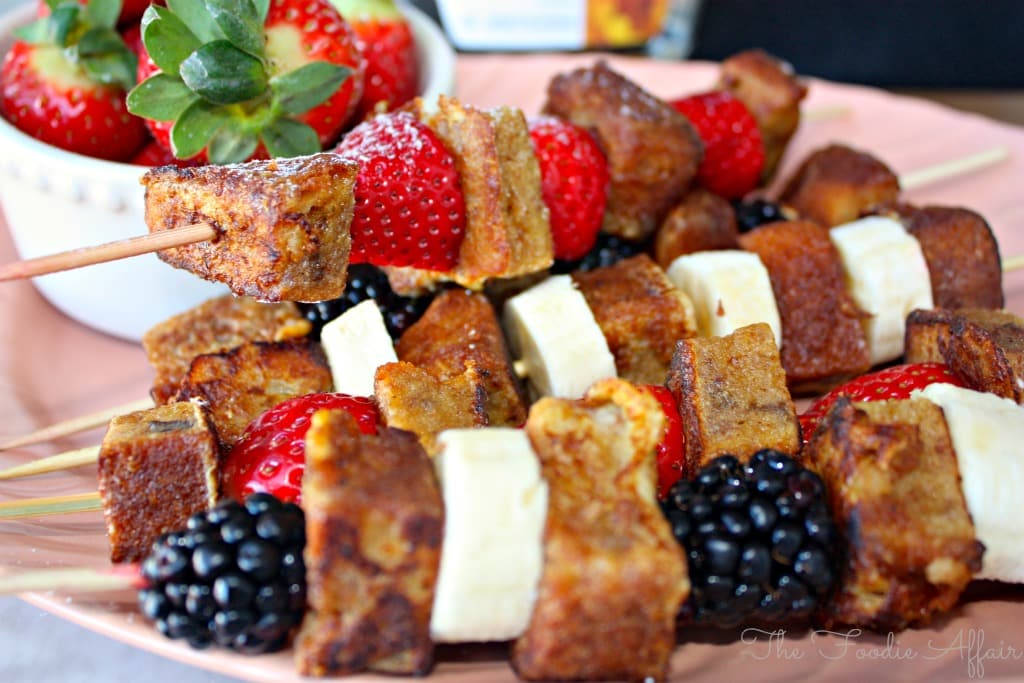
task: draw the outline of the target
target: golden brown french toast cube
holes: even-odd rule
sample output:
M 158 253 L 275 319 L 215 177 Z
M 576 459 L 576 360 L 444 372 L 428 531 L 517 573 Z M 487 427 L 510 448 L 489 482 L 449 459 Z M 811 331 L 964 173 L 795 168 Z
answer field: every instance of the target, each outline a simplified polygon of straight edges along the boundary
M 915 309 L 908 314 L 906 321 L 905 331 L 904 354 L 903 359 L 905 363 L 945 363 L 939 347 L 939 339 L 949 335 L 949 325 L 957 313 L 949 309 L 935 308 L 937 309 Z
M 261 160 L 226 166 L 211 165 L 183 168 L 172 165 L 154 168 L 141 177 L 145 190 L 145 220 L 150 232 L 176 229 L 203 222 L 217 231 L 215 239 L 163 250 L 157 256 L 172 266 L 187 270 L 204 279 L 225 283 L 235 294 L 252 296 L 263 301 L 319 301 L 337 298 L 344 290 L 351 243 L 350 227 L 354 203 L 354 187 L 358 165 L 330 152 L 291 159 Z
M 293 302 L 263 303 L 252 298 L 225 295 L 207 301 L 159 323 L 148 330 L 143 336 L 141 342 L 155 374 L 151 395 L 155 403 L 162 404 L 173 399 L 194 358 L 198 355 L 228 350 L 250 341 L 277 341 L 306 336 L 312 327 Z
M 941 409 L 925 400 L 852 403 L 845 397 L 838 400 L 815 433 L 804 453 L 825 480 L 831 509 L 847 555 L 837 590 L 827 609 L 826 623 L 865 627 L 884 632 L 927 623 L 934 617 L 950 610 L 981 565 L 983 546 L 977 540 L 962 491 L 956 456 Z
M 688 120 L 673 108 L 612 69 L 602 60 L 593 65 L 555 76 L 549 83 L 543 112 L 561 117 L 592 132 L 607 159 L 610 178 L 603 230 L 635 241 L 645 238 L 654 232 L 666 214 L 684 195 L 694 178 L 703 154 L 703 144 Z
M 521 426 L 526 418 L 526 406 L 522 390 L 513 371 L 507 346 L 495 310 L 485 295 L 461 289 L 450 289 L 438 294 L 418 321 L 404 332 L 395 347 L 398 359 L 420 367 L 443 381 L 462 374 L 469 362 L 474 363 L 486 393 L 485 409 L 490 426 Z
M 900 189 L 898 176 L 884 163 L 868 153 L 841 144 L 832 144 L 810 154 L 789 179 L 780 195 L 780 202 L 790 205 L 802 218 L 830 227 L 854 221 L 874 208 L 897 201 Z
M 544 566 L 530 623 L 513 647 L 512 664 L 518 675 L 527 680 L 665 680 L 675 640 L 675 618 L 690 589 L 685 558 L 655 500 L 656 479 L 654 452 L 663 428 L 663 414 L 653 396 L 620 379 L 597 381 L 582 400 L 543 398 L 532 407 L 525 427 L 549 486 L 549 504 L 544 539 Z
M 765 148 L 765 162 L 761 178 L 765 181 L 772 178 L 791 138 L 799 126 L 800 118 L 800 104 L 806 94 L 806 88 L 798 79 L 791 65 L 759 49 L 752 49 L 731 56 L 722 63 L 718 88 L 729 91 L 742 101 L 751 112 L 758 124 Z
M 414 433 L 429 455 L 435 455 L 439 449 L 436 436 L 446 429 L 488 426 L 487 403 L 487 392 L 482 378 L 473 361 L 468 361 L 461 373 L 442 379 L 428 371 L 408 362 L 399 361 L 380 366 L 376 371 L 374 391 L 382 421 L 389 426 Z
M 663 384 L 678 341 L 696 335 L 697 329 L 693 304 L 685 293 L 675 287 L 661 268 L 647 254 L 640 254 L 607 267 L 573 273 L 572 278 L 585 299 L 604 335 L 615 361 L 618 376 L 635 383 Z
M 770 448 L 794 455 L 800 450 L 801 440 L 795 405 L 786 386 L 786 379 L 772 330 L 765 322 L 743 327 L 724 337 L 694 338 L 679 341 L 666 382 L 677 402 L 684 432 L 685 476 L 690 476 L 717 456 L 731 454 L 744 461 L 759 450 Z
M 435 132 L 454 157 L 466 205 L 466 231 L 460 248 L 458 264 L 451 272 L 428 271 L 412 268 L 386 268 L 393 290 L 403 294 L 416 293 L 447 280 L 471 289 L 481 289 L 489 279 L 512 278 L 546 269 L 553 263 L 553 249 L 548 210 L 541 197 L 539 166 L 529 136 L 526 119 L 521 110 L 509 106 L 483 110 L 442 95 L 438 99 L 436 111 L 426 113 L 420 100 L 411 105 L 417 116 Z
M 190 515 L 211 508 L 218 499 L 218 463 L 220 448 L 218 437 L 206 407 L 193 402 L 176 402 L 112 418 L 101 444 L 98 459 L 98 484 L 111 551 L 111 561 L 115 563 L 139 561 L 149 553 L 154 542 L 161 534 L 183 528 Z
M 797 393 L 816 393 L 870 368 L 870 356 L 861 320 L 865 315 L 855 303 L 847 288 L 840 258 L 824 227 L 807 221 L 788 221 L 764 225 L 740 236 L 740 246 L 759 255 L 768 272 L 780 316 L 782 329 L 781 358 L 790 390 Z
M 653 247 L 654 259 L 664 270 L 679 256 L 696 252 L 720 249 L 738 249 L 738 230 L 735 211 L 727 200 L 707 190 L 697 187 L 687 193 L 682 200 L 670 210 L 660 225 L 655 235 Z
M 1014 314 L 1003 311 L 984 311 L 973 315 L 957 314 L 949 323 L 949 334 L 938 338 L 939 351 L 952 372 L 970 388 L 994 394 L 1024 404 L 1024 320 Z
M 386 428 L 376 435 L 361 434 L 354 419 L 347 412 L 322 410 L 314 413 L 306 439 L 306 464 L 301 492 L 308 536 L 305 551 L 309 606 L 295 642 L 295 663 L 301 676 L 338 676 L 365 671 L 393 674 L 426 675 L 434 661 L 429 626 L 440 557 L 445 512 L 433 467 L 413 434 Z
M 234 445 L 252 420 L 284 400 L 307 394 L 327 392 L 331 390 L 333 382 L 328 364 L 319 343 L 307 338 L 276 342 L 250 342 L 228 351 L 200 355 L 194 359 L 177 395 L 177 400 L 200 400 L 209 406 L 212 419 L 225 450 Z

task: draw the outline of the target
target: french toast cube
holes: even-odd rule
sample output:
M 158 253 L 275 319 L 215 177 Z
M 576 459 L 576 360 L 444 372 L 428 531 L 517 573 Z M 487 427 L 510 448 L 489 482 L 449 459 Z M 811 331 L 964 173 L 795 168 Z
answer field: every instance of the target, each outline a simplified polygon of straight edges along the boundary
M 952 609 L 974 574 L 980 570 L 983 547 L 976 539 L 974 527 L 963 494 L 956 456 L 942 410 L 925 399 L 853 403 L 843 396 L 830 410 L 805 450 L 806 456 L 825 481 L 832 513 L 846 554 L 837 589 L 827 608 L 825 623 L 864 627 L 883 632 L 927 623 L 934 617 Z
M 873 209 L 897 201 L 900 189 L 898 177 L 887 165 L 868 153 L 838 144 L 831 144 L 810 154 L 789 179 L 780 195 L 779 202 L 790 205 L 803 219 L 814 221 L 827 228 L 851 222 Z
M 555 76 L 549 83 L 543 112 L 563 118 L 590 131 L 595 137 L 607 159 L 610 178 L 602 230 L 632 240 L 642 240 L 654 232 L 669 210 L 680 201 L 694 179 L 703 154 L 703 144 L 690 122 L 672 107 L 612 69 L 602 60 L 593 65 Z
M 98 459 L 98 484 L 111 551 L 111 561 L 115 563 L 140 561 L 149 553 L 154 542 L 161 534 L 183 528 L 190 515 L 211 508 L 218 500 L 218 461 L 220 453 L 219 440 L 206 407 L 194 402 L 176 402 L 116 417 L 111 420 L 100 447 Z
M 482 376 L 473 361 L 467 361 L 462 372 L 443 379 L 432 373 L 408 362 L 400 361 L 380 366 L 376 371 L 374 392 L 381 418 L 388 426 L 412 432 L 418 437 L 426 452 L 432 456 L 438 452 L 437 436 L 446 429 L 481 427 L 488 425 L 487 393 Z
M 344 411 L 321 410 L 313 414 L 306 438 L 306 464 L 302 486 L 302 501 L 306 519 L 307 544 L 305 550 L 309 606 L 295 642 L 295 663 L 302 676 L 338 676 L 367 670 L 381 673 L 424 675 L 432 667 L 434 646 L 430 638 L 429 625 L 439 565 L 445 514 L 434 467 L 412 433 L 384 428 L 376 435 L 362 435 L 354 419 Z
M 155 374 L 150 395 L 158 405 L 172 401 L 194 358 L 202 354 L 225 351 L 252 341 L 277 341 L 306 336 L 312 327 L 293 302 L 263 303 L 252 298 L 224 295 L 207 301 L 161 322 L 146 331 L 140 340 Z
M 187 270 L 204 279 L 225 283 L 235 294 L 252 296 L 263 301 L 319 301 L 337 298 L 344 290 L 351 243 L 350 228 L 354 204 L 354 187 L 358 165 L 330 152 L 291 159 L 260 160 L 225 166 L 210 165 L 184 168 L 171 165 L 150 169 L 140 180 L 145 187 L 145 219 L 150 232 L 176 229 L 203 222 L 215 229 L 216 239 L 158 251 L 159 258 L 172 266 Z
M 949 325 L 949 336 L 939 336 L 938 344 L 941 354 L 951 371 L 970 388 L 994 394 L 1024 405 L 1024 320 L 1014 314 L 1003 311 L 988 311 L 972 316 L 956 315 Z
M 736 213 L 729 201 L 705 189 L 698 187 L 688 192 L 666 215 L 655 234 L 653 245 L 654 258 L 661 268 L 667 270 L 678 256 L 703 251 L 739 248 Z
M 395 345 L 398 359 L 420 367 L 443 381 L 462 374 L 468 362 L 474 363 L 486 391 L 485 409 L 489 426 L 521 426 L 526 418 L 526 406 L 522 389 L 513 371 L 507 346 L 495 310 L 485 295 L 454 287 L 438 294 L 419 320 L 407 329 Z
M 635 383 L 663 384 L 678 341 L 697 335 L 697 326 L 693 304 L 687 295 L 674 285 L 663 270 L 647 254 L 640 254 L 607 267 L 573 273 L 572 278 L 585 299 L 603 333 L 615 361 L 618 376 Z
M 690 589 L 684 555 L 656 501 L 655 447 L 660 439 L 664 420 L 656 399 L 622 379 L 597 381 L 582 400 L 543 398 L 532 406 L 526 425 L 527 435 L 541 463 L 542 473 L 549 486 L 549 503 L 544 539 L 544 566 L 529 627 L 513 644 L 512 665 L 518 675 L 525 680 L 665 680 L 675 641 L 675 618 Z
M 731 56 L 722 62 L 721 73 L 717 89 L 729 91 L 742 101 L 754 117 L 761 132 L 766 157 L 761 179 L 766 182 L 772 178 L 791 138 L 799 126 L 800 118 L 800 104 L 806 95 L 807 89 L 799 80 L 791 65 L 759 49 L 751 49 Z
M 795 455 L 802 446 L 795 405 L 786 386 L 786 379 L 772 330 L 765 322 L 740 328 L 726 336 L 679 340 L 666 383 L 676 400 L 684 433 L 684 476 L 691 476 L 719 455 L 731 454 L 744 461 L 761 449 L 769 448 Z
M 303 395 L 330 391 L 333 385 L 329 366 L 320 344 L 306 337 L 279 342 L 249 342 L 231 350 L 197 356 L 193 361 L 176 397 L 179 401 L 200 400 L 209 407 L 212 420 L 225 449 L 230 448 L 240 439 L 249 423 L 264 412 L 285 400 Z
M 940 308 L 932 309 L 915 309 L 909 313 L 906 320 L 903 359 L 905 363 L 945 363 L 939 345 L 940 338 L 949 337 L 949 327 L 951 322 L 957 314 L 954 310 Z

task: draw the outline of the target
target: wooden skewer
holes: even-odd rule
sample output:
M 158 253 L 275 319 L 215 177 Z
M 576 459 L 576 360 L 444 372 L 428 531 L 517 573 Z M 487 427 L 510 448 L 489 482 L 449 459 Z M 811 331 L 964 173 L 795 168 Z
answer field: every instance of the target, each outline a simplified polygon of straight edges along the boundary
M 899 178 L 900 188 L 905 191 L 914 189 L 987 167 L 996 164 L 1009 158 L 1010 154 L 1007 148 L 999 146 L 963 157 L 902 174 Z
M 164 249 L 183 246 L 215 238 L 217 234 L 213 227 L 204 222 L 182 228 L 159 231 L 136 237 L 95 246 L 86 247 L 0 266 L 0 282 L 28 278 L 149 253 Z
M 835 104 L 831 105 L 824 105 L 808 109 L 801 112 L 801 122 L 816 123 L 825 122 L 847 116 L 851 111 L 849 106 L 841 104 Z
M 152 400 L 146 398 L 56 423 L 27 434 L 0 443 L 0 451 L 11 449 L 57 439 L 107 424 L 113 417 L 152 407 Z
M 36 591 L 42 591 L 62 589 L 80 592 L 100 592 L 130 588 L 137 589 L 146 585 L 139 573 L 137 565 L 123 565 L 101 570 L 86 568 L 64 568 L 29 571 L 0 577 L 0 595 L 5 595 Z
M 70 451 L 32 461 L 0 471 L 0 480 L 12 479 L 62 470 L 97 462 L 99 451 L 99 446 L 91 446 Z
M 99 493 L 94 491 L 85 493 L 11 501 L 0 502 L 0 519 L 12 519 L 78 512 L 84 512 L 97 511 L 102 509 Z

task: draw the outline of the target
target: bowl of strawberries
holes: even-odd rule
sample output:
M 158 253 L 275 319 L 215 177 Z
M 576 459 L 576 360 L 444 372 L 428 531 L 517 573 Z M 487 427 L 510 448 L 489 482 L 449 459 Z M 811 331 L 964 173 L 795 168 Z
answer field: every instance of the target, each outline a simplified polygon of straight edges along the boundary
M 148 0 L 40 0 L 0 15 L 0 211 L 20 258 L 27 259 L 146 234 L 141 177 L 150 166 L 238 162 L 249 158 L 290 157 L 331 149 L 345 132 L 375 108 L 398 106 L 417 94 L 429 100 L 454 88 L 454 54 L 437 25 L 414 8 L 376 0 L 163 0 L 151 7 Z M 77 321 L 114 336 L 135 340 L 153 324 L 227 290 L 144 255 L 34 278 L 33 284 L 51 304 Z

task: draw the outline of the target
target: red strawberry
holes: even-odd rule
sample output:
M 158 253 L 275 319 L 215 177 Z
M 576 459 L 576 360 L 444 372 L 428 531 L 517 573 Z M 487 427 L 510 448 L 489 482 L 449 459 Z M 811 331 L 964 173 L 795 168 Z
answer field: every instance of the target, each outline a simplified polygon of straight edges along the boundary
M 168 165 L 175 165 L 181 167 L 187 167 L 200 165 L 200 162 L 196 160 L 184 160 L 178 159 L 168 150 L 156 141 L 151 139 L 130 161 L 131 164 L 149 167 L 154 167 Z
M 142 36 L 147 56 L 139 58 L 139 85 L 128 94 L 128 109 L 147 119 L 153 136 L 182 159 L 201 154 L 214 163 L 230 163 L 261 156 L 292 157 L 317 152 L 333 143 L 351 117 L 363 92 L 364 62 L 351 29 L 327 0 L 271 0 L 263 17 L 257 3 L 236 3 L 229 0 L 205 0 L 198 11 L 179 19 L 170 8 L 151 7 L 142 18 Z
M 392 0 L 330 0 L 352 27 L 359 39 L 359 44 L 366 61 L 365 89 L 356 114 L 356 119 L 361 120 L 374 111 L 378 102 L 386 103 L 388 109 L 394 109 L 415 97 L 418 91 L 419 64 L 415 40 L 408 22 Z
M 465 231 L 465 204 L 454 159 L 434 132 L 408 112 L 394 112 L 379 115 L 358 125 L 343 138 L 335 150 L 341 155 L 358 162 L 360 166 L 356 182 L 350 263 L 367 262 L 377 266 L 409 266 L 442 272 L 452 269 L 458 262 L 459 250 Z
M 127 112 L 124 92 L 134 84 L 135 61 L 113 26 L 116 10 L 104 17 L 101 10 L 69 3 L 56 8 L 51 16 L 40 19 L 16 32 L 19 38 L 7 54 L 0 69 L 0 115 L 22 131 L 44 142 L 69 151 L 106 160 L 121 161 L 131 158 L 147 139 L 144 123 Z
M 660 401 L 666 418 L 664 435 L 657 447 L 658 489 L 658 496 L 661 500 L 667 496 L 672 486 L 681 478 L 684 467 L 684 436 L 681 419 L 675 399 L 670 390 L 666 387 L 658 385 L 640 385 Z
M 579 260 L 593 248 L 602 222 L 606 204 L 609 175 L 606 158 L 593 137 L 588 131 L 558 117 L 543 116 L 532 118 L 529 123 L 530 136 L 540 167 L 543 199 L 549 210 L 555 257 L 561 260 Z
M 861 376 L 834 389 L 821 398 L 799 417 L 804 441 L 808 441 L 820 421 L 829 411 L 839 397 L 846 396 L 852 401 L 861 402 L 884 400 L 900 400 L 909 398 L 913 391 L 937 383 L 947 383 L 959 386 L 965 386 L 944 363 L 918 363 L 894 366 Z
M 354 417 L 363 433 L 376 434 L 379 415 L 371 399 L 335 393 L 302 396 L 285 401 L 270 409 L 250 423 L 225 460 L 222 470 L 222 487 L 226 495 L 239 501 L 256 492 L 267 492 L 286 502 L 300 502 L 301 484 L 305 462 L 305 438 L 312 414 L 321 409 L 344 409 Z
M 757 187 L 764 164 L 765 155 L 762 136 L 755 119 L 743 103 L 730 93 L 723 91 L 714 91 L 675 100 L 669 103 L 687 118 L 696 129 L 705 145 L 704 155 L 698 170 L 698 180 L 707 189 L 728 199 L 739 198 Z

